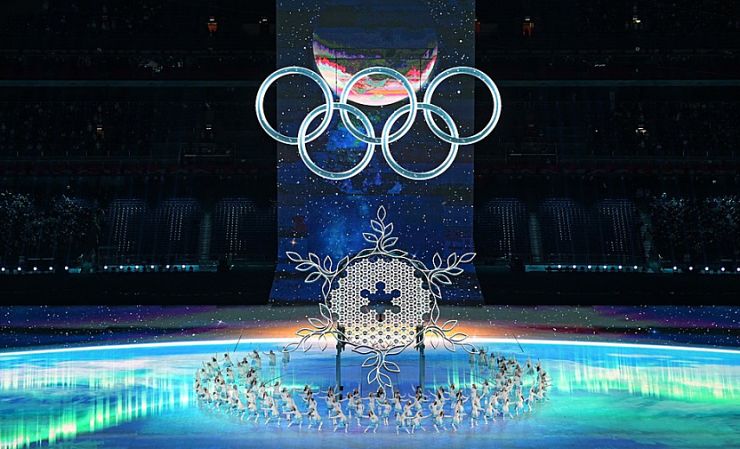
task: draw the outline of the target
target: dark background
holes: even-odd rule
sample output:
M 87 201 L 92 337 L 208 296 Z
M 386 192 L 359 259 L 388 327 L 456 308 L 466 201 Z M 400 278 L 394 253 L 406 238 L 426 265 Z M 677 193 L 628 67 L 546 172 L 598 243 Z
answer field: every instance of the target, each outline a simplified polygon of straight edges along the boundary
M 9 0 L 0 5 L 0 263 L 0 296 L 5 304 L 266 303 L 276 254 L 276 145 L 258 127 L 251 104 L 259 84 L 275 67 L 275 4 L 219 0 L 205 2 Z M 500 304 L 736 304 L 740 291 L 739 132 L 740 14 L 734 1 L 651 1 L 477 2 L 476 66 L 496 79 L 505 107 L 497 130 L 475 148 L 475 233 L 477 266 L 486 302 Z M 481 121 L 490 115 L 489 95 L 477 85 L 476 116 Z

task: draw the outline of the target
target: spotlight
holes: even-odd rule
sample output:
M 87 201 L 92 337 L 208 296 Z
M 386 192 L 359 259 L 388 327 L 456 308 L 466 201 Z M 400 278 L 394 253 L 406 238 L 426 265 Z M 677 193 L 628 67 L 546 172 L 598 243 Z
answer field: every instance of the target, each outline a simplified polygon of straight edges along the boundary
M 135 265 L 135 270 L 139 270 L 139 265 Z
M 704 269 L 704 271 L 709 271 L 709 267 L 705 266 Z
M 572 269 L 576 269 L 576 265 L 572 265 Z
M 591 267 L 593 266 L 589 265 L 587 267 L 589 270 L 593 268 Z
M 740 272 L 740 267 L 737 267 L 736 270 L 738 272 Z
M 69 269 L 68 265 L 67 267 L 66 265 L 64 268 L 65 271 L 68 271 Z
M 603 268 L 605 271 L 607 269 L 607 265 L 604 265 Z
M 17 271 L 20 272 L 22 271 L 21 267 L 17 267 Z
M 38 269 L 35 265 L 33 268 L 33 271 L 37 271 Z
M 689 271 L 693 271 L 693 266 L 689 266 Z
M 673 266 L 673 271 L 677 271 L 677 266 Z
M 561 265 L 557 265 L 557 268 L 560 269 L 563 267 Z
M 121 265 L 119 265 L 119 270 L 123 270 L 123 266 Z
M 621 266 L 620 264 L 618 267 L 619 270 L 622 270 L 623 268 L 622 264 Z
M 108 270 L 108 266 L 106 264 L 104 267 L 104 270 Z
M 154 265 L 150 265 L 150 269 L 154 270 L 155 268 L 155 266 Z
M 3 266 L 0 270 L 0 271 L 5 272 L 6 270 L 5 266 L 4 268 Z M 739 270 L 740 272 L 740 269 Z
M 181 268 L 184 269 L 186 268 L 186 265 L 181 265 Z
M 166 269 L 170 269 L 170 265 L 166 265 Z
M 633 267 L 634 270 L 637 270 L 638 268 L 637 264 L 636 266 L 635 264 Z
M 725 267 L 721 267 L 721 271 L 724 272 L 725 272 Z
M 52 266 L 49 266 L 49 271 L 53 271 L 54 270 Z

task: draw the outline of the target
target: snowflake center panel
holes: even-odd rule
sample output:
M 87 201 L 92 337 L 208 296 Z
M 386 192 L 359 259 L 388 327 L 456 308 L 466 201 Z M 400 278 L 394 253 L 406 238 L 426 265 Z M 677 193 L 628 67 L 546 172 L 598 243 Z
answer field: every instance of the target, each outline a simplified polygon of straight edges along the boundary
M 345 275 L 336 281 L 336 285 L 329 293 L 329 305 L 331 310 L 337 317 L 337 324 L 344 328 L 345 338 L 349 343 L 379 349 L 400 346 L 405 346 L 414 342 L 417 327 L 423 324 L 430 311 L 433 299 L 429 290 L 424 287 L 424 280 L 416 274 L 415 268 L 410 264 L 402 260 L 393 258 L 364 258 L 350 264 L 346 269 Z

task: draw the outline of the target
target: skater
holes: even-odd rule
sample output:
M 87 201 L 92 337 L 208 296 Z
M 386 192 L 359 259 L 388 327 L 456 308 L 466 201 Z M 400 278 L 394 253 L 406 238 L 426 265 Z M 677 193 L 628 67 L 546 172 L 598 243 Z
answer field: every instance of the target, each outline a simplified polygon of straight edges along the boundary
M 380 421 L 377 415 L 371 410 L 369 410 L 368 415 L 363 417 L 369 419 L 370 423 L 365 429 L 363 433 L 367 433 L 369 429 L 373 428 L 373 433 L 376 433 L 379 426 L 379 421 Z M 359 424 L 359 417 L 358 419 L 358 426 Z

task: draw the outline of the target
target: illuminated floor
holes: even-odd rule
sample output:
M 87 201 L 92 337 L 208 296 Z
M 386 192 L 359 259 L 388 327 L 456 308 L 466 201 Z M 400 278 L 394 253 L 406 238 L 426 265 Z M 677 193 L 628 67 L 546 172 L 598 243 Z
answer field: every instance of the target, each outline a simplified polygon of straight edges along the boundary
M 641 346 L 522 341 L 523 354 L 514 342 L 488 341 L 480 345 L 526 358 L 540 359 L 553 378 L 552 399 L 526 418 L 492 424 L 473 432 L 438 434 L 428 432 L 411 435 L 349 433 L 313 432 L 273 427 L 266 429 L 199 409 L 191 393 L 192 375 L 204 357 L 233 348 L 235 342 L 203 342 L 193 345 L 145 345 L 66 351 L 15 353 L 0 354 L 0 449 L 16 449 L 52 443 L 54 448 L 287 448 L 350 447 L 447 446 L 471 448 L 513 447 L 590 448 L 737 447 L 740 436 L 740 351 Z M 288 367 L 269 368 L 286 383 L 325 385 L 332 381 L 334 371 L 332 354 L 296 354 Z M 430 351 L 427 370 L 427 384 L 455 381 L 464 384 L 472 379 L 465 354 Z M 402 370 L 410 385 L 416 375 L 416 355 L 412 350 L 402 357 Z M 346 357 L 345 385 L 356 386 L 349 379 L 361 379 L 357 358 Z M 278 342 L 241 341 L 238 352 L 256 348 L 264 351 L 279 347 Z

